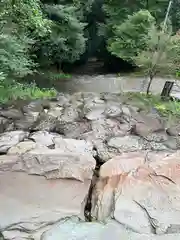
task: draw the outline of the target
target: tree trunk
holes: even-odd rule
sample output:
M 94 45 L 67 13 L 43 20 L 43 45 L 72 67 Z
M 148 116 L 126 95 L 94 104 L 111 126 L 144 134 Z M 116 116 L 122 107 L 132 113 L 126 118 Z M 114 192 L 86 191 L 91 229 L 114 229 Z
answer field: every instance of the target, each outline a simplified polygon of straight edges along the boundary
M 146 93 L 148 96 L 150 92 L 150 88 L 153 80 L 153 76 L 151 75 L 150 74 L 150 78 L 147 88 Z

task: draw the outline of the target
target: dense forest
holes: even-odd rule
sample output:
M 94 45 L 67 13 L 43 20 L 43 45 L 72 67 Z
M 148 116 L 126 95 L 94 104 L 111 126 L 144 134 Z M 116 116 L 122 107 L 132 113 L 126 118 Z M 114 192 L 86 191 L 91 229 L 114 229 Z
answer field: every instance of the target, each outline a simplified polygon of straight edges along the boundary
M 0 78 L 3 79 L 8 76 L 15 78 L 20 78 L 32 73 L 40 68 L 47 68 L 53 66 L 59 71 L 63 70 L 64 66 L 71 64 L 85 64 L 89 58 L 96 57 L 107 63 L 119 59 L 120 63 L 134 64 L 133 58 L 140 52 L 143 51 L 146 45 L 146 38 L 149 27 L 153 24 L 160 25 L 165 17 L 169 0 L 126 0 L 122 1 L 116 0 L 23 0 L 1 0 L 0 5 Z M 172 34 L 176 34 L 180 28 L 180 0 L 174 0 L 172 6 L 169 16 L 169 20 L 172 26 Z

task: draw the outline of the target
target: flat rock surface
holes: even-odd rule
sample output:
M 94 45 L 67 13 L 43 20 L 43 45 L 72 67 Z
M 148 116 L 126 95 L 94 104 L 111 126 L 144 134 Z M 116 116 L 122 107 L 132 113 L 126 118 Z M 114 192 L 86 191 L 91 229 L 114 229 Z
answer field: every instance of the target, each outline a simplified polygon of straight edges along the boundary
M 25 173 L 10 172 L 0 173 L 0 221 L 1 231 L 6 231 L 5 237 L 13 235 L 14 228 L 17 232 L 18 239 L 25 234 L 28 237 L 34 234 L 43 227 L 47 226 L 51 227 L 52 224 L 55 223 L 65 217 L 75 215 L 80 216 L 83 211 L 83 202 L 88 193 L 90 181 L 80 182 L 81 181 L 63 179 L 53 180 L 46 180 L 45 177 L 28 175 Z

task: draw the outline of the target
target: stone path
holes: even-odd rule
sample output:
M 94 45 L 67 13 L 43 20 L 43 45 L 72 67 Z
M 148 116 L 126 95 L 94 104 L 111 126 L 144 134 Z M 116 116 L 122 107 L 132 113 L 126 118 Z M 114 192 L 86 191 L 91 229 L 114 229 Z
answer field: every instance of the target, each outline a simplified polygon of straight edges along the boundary
M 0 109 L 0 231 L 5 237 L 0 236 L 0 240 L 23 240 L 27 239 L 38 240 L 93 240 L 119 239 L 136 240 L 146 239 L 151 240 L 180 240 L 180 126 L 172 126 L 168 128 L 157 113 L 152 112 L 146 113 L 128 103 L 123 103 L 121 94 L 105 93 L 79 93 L 71 94 L 59 94 L 56 99 L 50 101 L 44 100 L 39 100 L 31 102 L 22 102 L 19 106 L 14 105 Z

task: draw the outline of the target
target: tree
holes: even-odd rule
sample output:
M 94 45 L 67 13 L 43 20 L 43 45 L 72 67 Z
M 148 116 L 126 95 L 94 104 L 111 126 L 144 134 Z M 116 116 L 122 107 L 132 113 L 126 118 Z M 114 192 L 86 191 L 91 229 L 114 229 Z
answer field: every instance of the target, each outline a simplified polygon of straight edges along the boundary
M 153 25 L 150 29 L 148 33 L 148 39 L 146 39 L 146 48 L 142 51 L 133 59 L 136 64 L 144 71 L 146 75 L 149 79 L 147 88 L 146 93 L 149 94 L 151 85 L 153 80 L 157 73 L 161 72 L 170 73 L 174 72 L 179 69 L 179 63 L 180 63 L 179 59 L 180 55 L 179 56 L 180 50 L 180 39 L 178 35 L 172 36 L 172 28 L 169 27 L 164 30 L 160 29 L 155 25 Z
M 146 37 L 148 33 L 148 30 L 155 21 L 155 20 L 149 12 L 150 11 L 144 10 L 139 10 L 141 11 L 135 13 L 132 15 L 128 16 L 128 17 L 122 24 L 115 26 L 114 27 L 114 33 L 115 37 L 108 39 L 108 50 L 114 55 L 123 59 L 124 60 L 131 62 L 135 56 L 145 48 L 146 44 Z
M 55 64 L 60 71 L 62 62 L 73 62 L 79 58 L 81 54 L 85 51 L 85 46 L 86 40 L 84 36 L 84 28 L 85 24 L 79 21 L 76 15 L 75 7 L 71 6 L 61 5 L 44 5 L 44 9 L 47 15 L 52 22 L 50 34 L 43 38 L 39 45 L 40 49 L 39 50 L 40 59 L 44 61 L 47 65 Z

